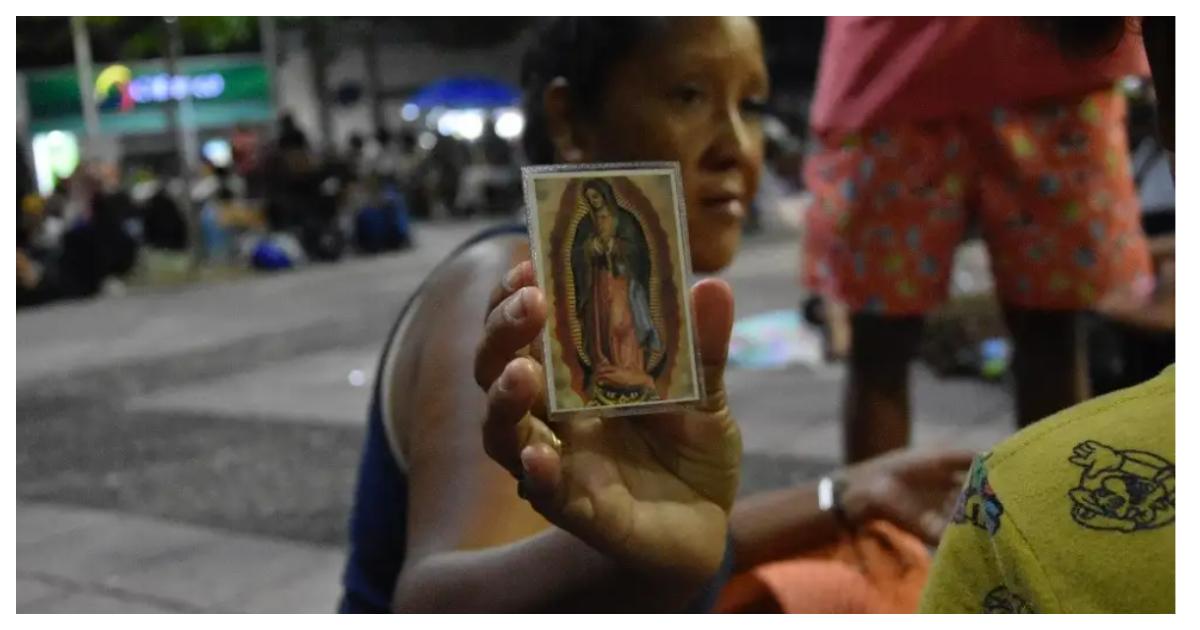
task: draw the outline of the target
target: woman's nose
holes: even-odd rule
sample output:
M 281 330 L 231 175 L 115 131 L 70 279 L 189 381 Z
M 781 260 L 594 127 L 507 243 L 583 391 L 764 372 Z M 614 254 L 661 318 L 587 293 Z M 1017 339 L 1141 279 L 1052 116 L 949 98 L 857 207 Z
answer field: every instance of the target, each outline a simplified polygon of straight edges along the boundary
M 755 137 L 750 125 L 743 115 L 740 107 L 735 105 L 726 108 L 718 114 L 717 123 L 719 130 L 708 151 L 709 167 L 718 170 L 726 170 L 738 168 L 750 158 L 755 148 Z

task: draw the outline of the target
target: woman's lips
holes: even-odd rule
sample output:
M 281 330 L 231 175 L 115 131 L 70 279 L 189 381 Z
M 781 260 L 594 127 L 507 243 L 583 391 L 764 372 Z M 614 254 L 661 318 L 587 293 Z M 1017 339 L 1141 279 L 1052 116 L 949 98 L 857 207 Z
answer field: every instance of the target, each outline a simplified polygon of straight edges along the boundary
M 747 211 L 745 203 L 741 199 L 729 197 L 731 198 L 715 198 L 705 199 L 700 201 L 700 208 L 706 215 L 740 221 L 746 217 Z

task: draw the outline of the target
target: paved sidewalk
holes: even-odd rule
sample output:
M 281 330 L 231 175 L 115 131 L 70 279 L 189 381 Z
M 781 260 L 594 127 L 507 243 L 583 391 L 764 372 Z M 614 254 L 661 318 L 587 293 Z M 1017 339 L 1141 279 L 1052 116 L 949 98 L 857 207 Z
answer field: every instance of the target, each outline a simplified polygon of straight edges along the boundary
M 56 306 L 17 315 L 17 612 L 332 612 L 336 605 L 348 513 L 361 448 L 369 387 L 381 345 L 400 304 L 453 244 L 481 227 L 480 223 L 423 227 L 421 248 L 412 252 L 221 285 Z M 809 365 L 780 371 L 729 370 L 727 388 L 742 425 L 745 451 L 742 494 L 807 482 L 838 464 L 841 369 Z M 1011 432 L 1011 396 L 1001 388 L 977 382 L 938 379 L 919 367 L 914 372 L 914 443 L 985 448 Z M 737 263 L 724 276 L 735 290 L 739 318 L 797 307 L 796 239 L 784 232 L 750 239 Z
M 18 613 L 330 613 L 335 611 L 343 553 L 327 548 L 242 535 L 110 512 L 45 505 L 17 504 L 17 575 L 16 604 Z
M 313 265 L 299 270 L 273 274 L 265 273 L 226 283 L 160 290 L 114 298 L 62 303 L 19 312 L 16 319 L 17 385 L 25 385 L 81 369 L 110 367 L 118 364 L 179 355 L 265 336 L 304 330 L 318 323 L 379 311 L 391 314 L 447 253 L 487 222 L 423 225 L 418 229 L 419 247 L 406 252 L 349 260 L 334 265 Z

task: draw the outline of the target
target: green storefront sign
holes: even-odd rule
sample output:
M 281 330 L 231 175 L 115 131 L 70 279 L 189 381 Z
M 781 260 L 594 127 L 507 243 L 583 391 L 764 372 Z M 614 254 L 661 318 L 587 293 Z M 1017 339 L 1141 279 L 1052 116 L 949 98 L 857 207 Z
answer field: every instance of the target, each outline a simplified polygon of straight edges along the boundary
M 92 89 L 97 104 L 102 132 L 115 135 L 160 133 L 166 130 L 167 120 L 165 108 L 170 101 L 189 96 L 191 101 L 191 119 L 197 127 L 225 127 L 241 122 L 251 123 L 269 120 L 273 114 L 267 70 L 258 58 L 213 57 L 182 59 L 177 76 L 169 76 L 161 62 L 96 66 Z M 85 130 L 82 99 L 75 68 L 30 73 L 25 80 L 31 132 L 38 133 L 56 130 L 80 132 Z

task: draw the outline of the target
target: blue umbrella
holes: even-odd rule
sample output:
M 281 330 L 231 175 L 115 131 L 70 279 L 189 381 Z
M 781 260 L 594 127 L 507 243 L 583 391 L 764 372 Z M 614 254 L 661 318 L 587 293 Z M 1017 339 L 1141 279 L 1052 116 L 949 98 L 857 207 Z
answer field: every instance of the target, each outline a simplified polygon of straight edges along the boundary
M 432 82 L 416 93 L 409 101 L 423 109 L 427 109 L 438 106 L 453 109 L 492 109 L 516 106 L 520 101 L 520 95 L 517 90 L 501 82 L 484 78 L 453 78 Z

